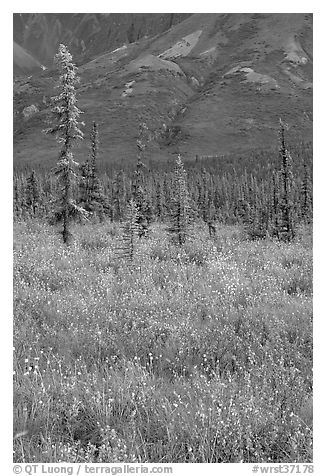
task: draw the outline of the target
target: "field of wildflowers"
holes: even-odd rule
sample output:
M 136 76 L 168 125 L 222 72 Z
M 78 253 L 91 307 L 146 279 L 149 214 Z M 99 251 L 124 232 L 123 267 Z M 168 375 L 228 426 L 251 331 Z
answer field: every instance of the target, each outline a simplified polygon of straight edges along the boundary
M 149 237 L 140 240 L 133 263 L 123 262 L 116 251 L 121 231 L 117 224 L 75 225 L 76 241 L 69 247 L 64 246 L 55 228 L 36 221 L 15 224 L 14 237 L 14 435 L 14 462 L 21 462 L 312 462 L 312 237 L 310 228 L 302 228 L 291 244 L 269 240 L 249 241 L 238 226 L 218 226 L 216 237 L 210 238 L 199 224 L 193 238 L 181 248 L 171 244 L 162 224 L 153 226 Z

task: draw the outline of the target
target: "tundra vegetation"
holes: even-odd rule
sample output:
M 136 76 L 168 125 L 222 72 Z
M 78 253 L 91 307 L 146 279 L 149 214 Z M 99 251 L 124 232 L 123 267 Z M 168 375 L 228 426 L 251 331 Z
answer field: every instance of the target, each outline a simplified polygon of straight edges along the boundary
M 146 142 L 152 139 L 149 129 L 141 120 L 136 163 L 117 170 L 99 170 L 97 159 L 100 152 L 100 131 L 95 118 L 90 133 L 90 158 L 81 166 L 72 157 L 72 143 L 83 134 L 73 119 L 78 117 L 74 87 L 66 82 L 76 71 L 68 51 L 62 47 L 57 56 L 58 66 L 69 71 L 61 80 L 53 111 L 58 119 L 52 128 L 62 144 L 56 176 L 37 170 L 14 171 L 14 462 L 189 462 L 312 462 L 312 153 L 309 144 L 286 145 L 286 123 L 280 121 L 279 152 L 255 153 L 242 159 L 231 157 L 185 161 L 178 155 L 173 168 L 170 163 L 153 165 L 146 155 Z

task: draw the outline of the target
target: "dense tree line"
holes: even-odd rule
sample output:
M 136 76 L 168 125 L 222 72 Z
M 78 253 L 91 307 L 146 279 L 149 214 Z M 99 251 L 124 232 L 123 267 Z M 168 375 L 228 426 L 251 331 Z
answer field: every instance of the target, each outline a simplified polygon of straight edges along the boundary
M 240 174 L 236 171 L 220 173 L 216 170 L 204 167 L 204 163 L 188 168 L 184 166 L 189 197 L 194 216 L 206 223 L 217 221 L 227 224 L 243 223 L 254 236 L 265 236 L 267 229 L 271 235 L 275 235 L 275 231 L 285 219 L 287 211 L 291 211 L 291 220 L 296 223 L 312 221 L 312 160 L 309 156 L 302 167 L 296 168 L 291 164 L 292 173 L 291 181 L 290 202 L 286 204 L 284 200 L 283 161 L 280 153 L 279 163 L 262 178 L 258 179 L 254 174 L 246 171 Z M 167 222 L 173 212 L 176 189 L 174 171 L 164 172 L 146 170 L 136 162 L 134 173 L 116 169 L 110 176 L 106 173 L 96 175 L 96 180 L 89 180 L 89 170 L 81 167 L 80 175 L 73 189 L 73 195 L 76 203 L 86 208 L 90 213 L 89 219 L 96 220 L 108 219 L 112 221 L 121 221 L 125 219 L 129 202 L 132 198 L 145 217 L 147 225 L 152 221 Z M 31 217 L 50 218 L 53 211 L 53 203 L 60 192 L 60 185 L 55 176 L 38 173 L 33 170 L 29 173 L 23 172 L 14 174 L 14 217 L 19 220 Z

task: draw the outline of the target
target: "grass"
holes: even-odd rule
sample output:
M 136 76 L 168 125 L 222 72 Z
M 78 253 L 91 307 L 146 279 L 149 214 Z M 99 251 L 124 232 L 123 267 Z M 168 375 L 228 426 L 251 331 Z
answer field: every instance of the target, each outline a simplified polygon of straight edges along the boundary
M 14 440 L 14 462 L 312 462 L 312 238 L 310 229 L 301 229 L 294 243 L 286 244 L 268 240 L 249 242 L 240 228 L 220 226 L 215 239 L 210 239 L 199 225 L 194 240 L 181 249 L 171 244 L 161 225 L 154 225 L 149 238 L 141 240 L 132 266 L 120 261 L 115 250 L 121 230 L 116 224 L 75 225 L 76 242 L 69 248 L 63 246 L 55 229 L 37 222 L 15 224 L 14 244 L 14 433 L 24 432 Z

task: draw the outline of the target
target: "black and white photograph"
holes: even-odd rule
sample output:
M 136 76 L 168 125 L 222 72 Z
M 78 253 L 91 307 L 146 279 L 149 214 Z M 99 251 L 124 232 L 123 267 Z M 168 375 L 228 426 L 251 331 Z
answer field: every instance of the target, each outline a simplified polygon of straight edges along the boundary
M 313 22 L 314 13 L 109 13 L 102 13 L 13 13 L 13 165 L 12 169 L 13 227 L 13 452 L 14 474 L 59 474 L 116 473 L 152 472 L 172 474 L 173 463 L 249 463 L 247 474 L 264 472 L 313 473 Z

